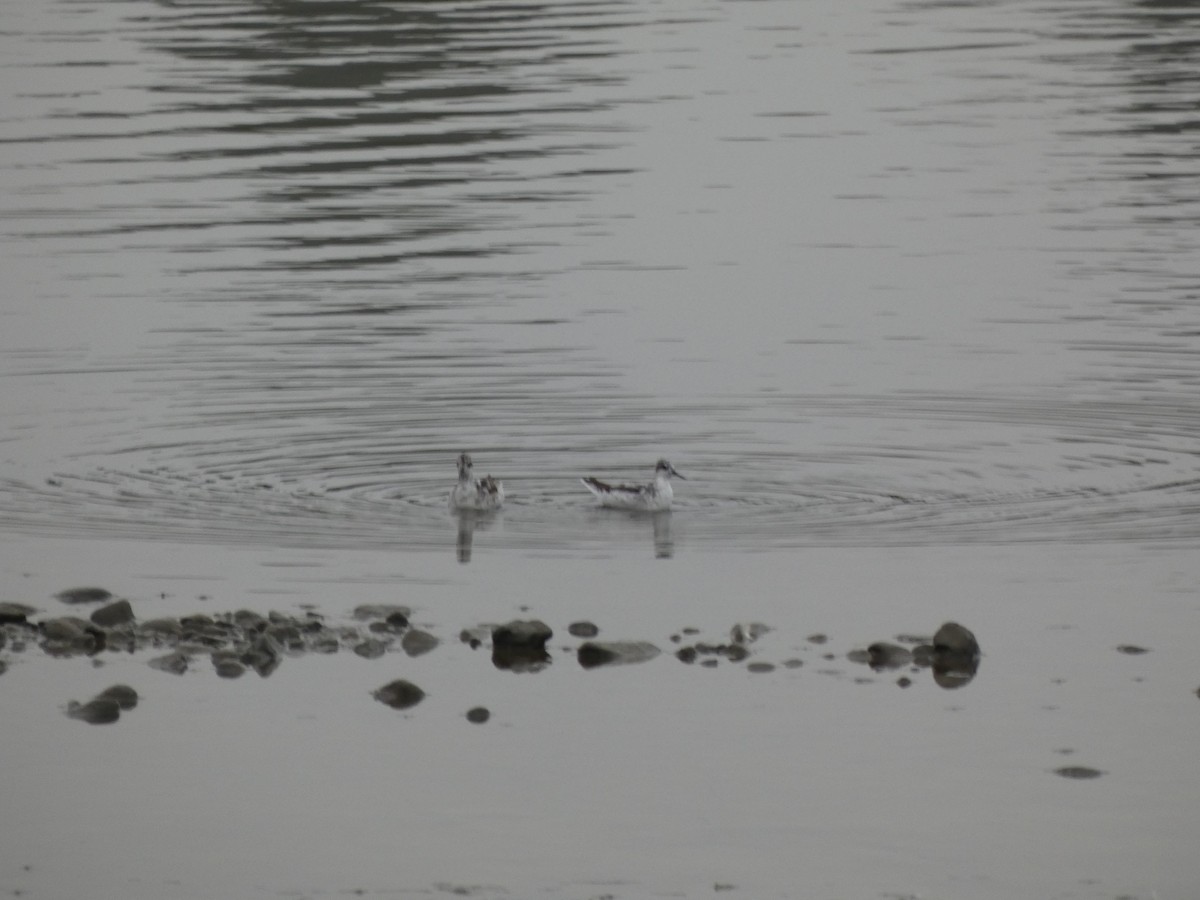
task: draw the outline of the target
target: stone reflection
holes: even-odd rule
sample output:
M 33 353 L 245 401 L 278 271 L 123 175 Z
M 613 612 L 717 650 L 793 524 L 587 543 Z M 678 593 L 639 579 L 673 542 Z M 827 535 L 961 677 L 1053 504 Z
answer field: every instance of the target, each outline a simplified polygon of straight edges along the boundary
M 908 667 L 914 672 L 924 669 L 929 669 L 936 684 L 945 689 L 956 689 L 968 685 L 977 673 L 981 654 L 978 642 L 970 630 L 955 622 L 947 622 L 940 627 L 930 640 L 904 636 L 896 642 L 881 641 L 872 643 L 864 650 L 853 650 L 847 656 L 851 661 L 867 665 L 875 672 L 894 671 Z M 900 679 L 901 686 L 909 686 L 910 680 L 906 676 Z

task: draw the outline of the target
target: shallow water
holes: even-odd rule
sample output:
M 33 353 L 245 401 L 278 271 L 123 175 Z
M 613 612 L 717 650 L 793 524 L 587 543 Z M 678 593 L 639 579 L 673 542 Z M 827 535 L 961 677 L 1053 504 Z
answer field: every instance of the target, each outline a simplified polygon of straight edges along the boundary
M 444 649 L 419 660 L 303 659 L 254 686 L 197 673 L 176 680 L 123 657 L 102 668 L 5 649 L 3 753 L 61 786 L 49 795 L 0 775 L 6 810 L 0 888 L 45 895 L 182 896 L 342 892 L 417 893 L 479 884 L 479 895 L 699 895 L 727 882 L 757 896 L 1177 896 L 1195 884 L 1184 842 L 1197 823 L 1182 749 L 1196 739 L 1191 651 L 1200 520 L 1200 413 L 1196 10 L 1188 3 L 635 4 L 10 2 L 0 34 L 7 88 L 0 114 L 0 533 L 0 596 L 62 614 L 56 591 L 95 582 L 133 600 L 140 616 L 310 604 L 334 621 L 362 602 L 411 602 L 451 641 L 461 628 L 531 612 L 563 632 L 571 618 L 602 620 L 604 636 L 659 643 L 689 623 L 716 637 L 743 620 L 771 624 L 775 664 L 827 629 L 839 676 L 684 667 L 668 653 L 646 666 L 583 674 L 558 661 L 523 691 L 464 651 Z M 902 633 L 930 634 L 946 618 L 971 626 L 986 651 L 980 676 L 950 700 L 925 680 L 899 695 L 891 679 L 859 686 L 845 652 Z M 422 803 L 393 821 L 384 793 L 395 723 L 368 695 L 407 666 L 430 667 L 455 706 L 424 705 L 404 720 L 403 755 L 438 771 L 415 788 Z M 660 455 L 686 474 L 670 516 L 638 517 L 595 510 L 578 476 L 648 480 Z M 455 519 L 444 506 L 461 449 L 504 482 L 510 500 L 498 515 Z M 100 832 L 115 803 L 95 769 L 106 759 L 145 787 L 145 818 L 120 811 L 120 834 L 71 859 L 54 850 Z M 58 707 L 125 678 L 148 700 L 108 731 L 65 718 Z M 228 791 L 210 774 L 247 756 L 276 780 Z M 1109 774 L 1091 783 L 1055 778 L 1068 744 Z M 280 837 L 256 862 L 232 860 L 238 845 L 273 828 Z M 492 723 L 462 735 L 470 701 L 498 703 Z M 404 877 L 376 868 L 396 841 L 413 850 Z M 162 824 L 184 808 L 204 824 L 187 842 Z M 162 757 L 197 774 L 173 800 Z M 146 854 L 124 871 L 96 867 L 145 840 Z M 1154 652 L 1129 660 L 1111 648 L 1132 641 Z M 968 837 L 986 809 L 987 845 Z M 241 736 L 216 751 L 204 734 Z M 320 848 L 344 862 L 311 865 Z

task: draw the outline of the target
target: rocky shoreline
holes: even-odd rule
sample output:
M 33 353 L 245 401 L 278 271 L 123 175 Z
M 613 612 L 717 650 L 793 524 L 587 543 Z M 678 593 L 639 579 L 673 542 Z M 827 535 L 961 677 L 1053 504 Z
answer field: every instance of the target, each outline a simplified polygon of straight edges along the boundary
M 102 657 L 112 654 L 148 654 L 148 667 L 178 676 L 210 665 L 218 677 L 234 680 L 250 672 L 268 678 L 286 659 L 349 652 L 373 661 L 393 652 L 415 657 L 437 650 L 443 639 L 411 623 L 412 609 L 395 603 L 355 607 L 351 621 L 333 625 L 315 610 L 296 615 L 272 611 L 264 615 L 248 610 L 140 619 L 131 603 L 99 587 L 73 588 L 55 595 L 63 604 L 96 606 L 88 617 L 44 615 L 35 607 L 9 602 L 0 603 L 0 674 L 9 664 L 5 658 L 37 648 L 50 657 Z M 585 669 L 644 663 L 663 655 L 663 648 L 650 640 L 599 640 L 600 628 L 590 621 L 571 622 L 565 632 L 580 642 L 552 649 L 553 629 L 538 618 L 467 626 L 458 633 L 459 641 L 474 650 L 487 650 L 496 669 L 520 673 L 540 672 L 557 659 L 571 658 Z M 880 672 L 904 670 L 895 683 L 907 688 L 916 674 L 927 669 L 942 688 L 958 688 L 970 682 L 977 670 L 981 652 L 973 634 L 961 625 L 946 623 L 930 638 L 899 636 L 896 642 L 875 642 L 840 655 L 826 649 L 827 636 L 816 634 L 805 636 L 803 645 L 827 663 L 842 658 Z M 704 640 L 696 628 L 681 628 L 667 638 L 676 661 L 709 669 L 721 664 L 742 664 L 754 674 L 802 667 L 806 662 L 797 656 L 775 662 L 754 658 L 756 641 L 772 629 L 760 623 L 734 624 L 720 640 Z M 128 687 L 117 685 L 83 705 L 72 701 L 68 715 L 97 725 L 118 721 L 120 711 L 137 704 Z M 410 709 L 424 698 L 422 690 L 409 682 L 394 682 L 374 692 L 378 701 L 398 709 Z M 471 721 L 486 722 L 486 711 L 472 710 Z

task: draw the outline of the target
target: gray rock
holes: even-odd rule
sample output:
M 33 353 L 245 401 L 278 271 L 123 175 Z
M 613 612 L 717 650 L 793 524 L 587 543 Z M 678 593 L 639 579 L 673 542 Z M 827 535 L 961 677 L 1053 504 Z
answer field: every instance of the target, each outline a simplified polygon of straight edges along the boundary
M 465 714 L 468 721 L 474 724 L 482 724 L 487 722 L 490 717 L 490 712 L 486 707 L 478 706 L 471 709 Z
M 268 634 L 264 633 L 245 649 L 240 658 L 241 662 L 254 669 L 259 676 L 265 678 L 275 671 L 282 660 L 277 646 Z
M 111 628 L 134 621 L 134 614 L 130 602 L 123 599 L 109 604 L 94 611 L 90 617 L 91 621 L 96 625 L 107 628 Z
M 139 624 L 138 631 L 144 635 L 152 637 L 177 638 L 181 636 L 183 630 L 179 621 L 169 618 L 158 618 L 145 621 Z
M 85 620 L 75 617 L 60 617 L 40 622 L 40 629 L 44 638 L 49 641 L 62 642 L 73 642 L 82 640 L 90 636 L 91 624 Z
M 229 679 L 235 679 L 241 677 L 246 671 L 245 667 L 239 660 L 232 658 L 222 658 L 220 659 L 214 659 L 215 670 L 218 677 Z
M 384 686 L 373 692 L 373 697 L 378 701 L 394 709 L 401 710 L 410 708 L 422 701 L 426 695 L 418 686 L 400 678 Z
M 69 604 L 81 604 L 106 602 L 112 598 L 112 593 L 105 589 L 94 587 L 82 587 L 64 590 L 55 595 L 59 601 Z
M 151 660 L 147 663 L 151 668 L 177 675 L 181 675 L 187 670 L 189 663 L 189 657 L 181 651 L 176 651 Z
M 354 653 L 366 659 L 375 659 L 384 655 L 389 645 L 383 641 L 373 638 L 369 638 L 356 645 L 353 649 Z
M 401 647 L 408 656 L 415 657 L 428 653 L 438 646 L 439 640 L 433 634 L 417 629 L 410 629 L 401 640 Z
M 52 655 L 64 655 L 93 654 L 103 649 L 107 643 L 105 633 L 85 620 L 74 617 L 61 617 L 40 623 L 38 627 L 44 638 L 41 645 L 43 650 Z

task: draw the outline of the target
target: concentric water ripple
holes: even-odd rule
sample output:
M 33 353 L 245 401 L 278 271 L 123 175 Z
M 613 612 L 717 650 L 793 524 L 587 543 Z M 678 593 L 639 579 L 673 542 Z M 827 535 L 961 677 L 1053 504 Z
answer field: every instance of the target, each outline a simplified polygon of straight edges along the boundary
M 814 545 L 921 545 L 970 542 L 1093 541 L 1172 542 L 1200 537 L 1200 478 L 1195 475 L 1198 410 L 1158 405 L 1071 404 L 974 397 L 933 396 L 905 398 L 777 398 L 772 419 L 759 408 L 711 407 L 705 413 L 715 431 L 677 436 L 672 459 L 689 480 L 677 484 L 676 507 L 669 517 L 637 516 L 596 509 L 577 477 L 588 472 L 628 480 L 649 478 L 649 464 L 628 463 L 639 451 L 601 438 L 576 448 L 548 446 L 542 450 L 472 447 L 480 469 L 503 478 L 510 498 L 500 514 L 471 518 L 481 546 L 548 550 L 655 542 L 658 551 L 710 546 L 746 549 Z M 301 431 L 289 437 L 286 451 L 273 452 L 256 437 L 222 442 L 223 450 L 194 458 L 189 443 L 128 451 L 160 462 L 126 471 L 108 466 L 57 472 L 41 485 L 5 480 L 0 488 L 9 526 L 25 532 L 244 542 L 306 546 L 440 547 L 456 541 L 461 523 L 446 507 L 455 448 L 415 450 L 398 456 L 384 441 Z M 807 435 L 807 447 L 782 437 L 788 432 Z M 651 403 L 641 410 L 647 422 L 656 418 Z M 895 440 L 902 433 L 921 436 L 906 444 Z M 695 422 L 701 411 L 675 410 Z M 639 457 L 650 461 L 656 452 L 648 445 Z M 432 430 L 454 430 L 447 421 Z

